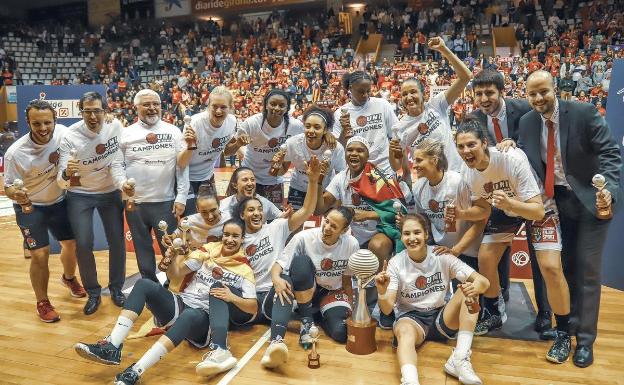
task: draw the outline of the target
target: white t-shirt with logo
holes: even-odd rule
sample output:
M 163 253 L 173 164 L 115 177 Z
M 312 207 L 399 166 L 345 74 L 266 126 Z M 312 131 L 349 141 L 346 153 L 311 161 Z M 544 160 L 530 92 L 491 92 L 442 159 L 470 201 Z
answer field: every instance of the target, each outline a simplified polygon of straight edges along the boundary
M 271 167 L 271 161 L 275 153 L 279 151 L 281 145 L 285 143 L 288 138 L 295 135 L 303 133 L 303 123 L 295 118 L 289 116 L 288 130 L 285 136 L 285 128 L 284 119 L 279 126 L 274 128 L 266 121 L 261 125 L 263 118 L 261 112 L 248 118 L 242 123 L 240 127 L 250 138 L 250 144 L 246 146 L 242 166 L 252 168 L 256 177 L 257 183 L 264 185 L 274 185 L 283 183 L 283 176 L 275 177 L 268 174 Z
M 277 218 L 281 217 L 283 213 L 276 205 L 264 197 L 256 194 L 254 198 L 259 200 L 263 208 L 264 218 L 266 222 L 272 221 Z M 233 211 L 239 203 L 235 194 L 225 198 L 220 201 L 219 207 L 223 220 L 227 220 L 233 217 Z
M 220 127 L 214 128 L 210 123 L 208 111 L 204 111 L 192 116 L 190 125 L 194 129 L 197 140 L 197 149 L 193 151 L 189 165 L 189 173 L 190 181 L 204 181 L 213 177 L 215 164 L 220 161 L 220 156 L 228 142 L 235 136 L 237 120 L 234 115 L 228 114 Z
M 342 131 L 342 127 L 340 123 L 340 119 L 343 109 L 348 111 L 350 115 L 350 122 L 352 130 L 354 136 L 361 136 L 368 140 L 370 145 L 369 157 L 369 161 L 389 175 L 393 174 L 388 158 L 389 139 L 392 135 L 391 127 L 398 121 L 394 110 L 388 101 L 382 98 L 370 97 L 366 103 L 362 106 L 356 106 L 349 102 L 337 109 L 334 113 L 335 122 L 333 128 L 333 134 L 338 138 Z
M 255 233 L 246 233 L 243 242 L 243 248 L 253 270 L 256 281 L 256 291 L 261 292 L 269 291 L 272 286 L 271 273 L 271 269 L 276 259 L 283 253 L 286 241 L 291 232 L 288 223 L 288 219 L 283 218 L 279 218 L 268 224 L 264 224 L 260 230 Z
M 411 156 L 416 146 L 426 138 L 430 138 L 444 144 L 444 152 L 447 158 L 450 170 L 459 172 L 463 162 L 457 151 L 453 137 L 448 112 L 449 106 L 444 92 L 438 94 L 425 103 L 423 113 L 415 118 L 405 114 L 395 125 L 393 129 L 397 129 L 399 138 L 403 149 L 408 149 Z
M 221 282 L 223 284 L 242 291 L 242 298 L 251 299 L 256 297 L 256 292 L 254 284 L 242 276 L 223 268 L 212 262 L 207 261 L 203 262 L 189 257 L 184 263 L 190 270 L 196 272 L 193 279 L 190 283 L 180 295 L 184 304 L 190 307 L 203 310 L 209 313 L 209 295 L 211 287 L 217 282 Z
M 477 200 L 482 197 L 492 204 L 492 195 L 495 190 L 501 190 L 505 192 L 509 198 L 524 202 L 536 196 L 540 196 L 540 190 L 531 170 L 531 167 L 527 158 L 523 151 L 519 149 L 510 149 L 506 152 L 501 152 L 493 147 L 489 147 L 490 161 L 488 167 L 483 171 L 472 169 L 464 165 L 462 168 L 462 176 L 471 188 L 472 193 L 471 200 Z M 512 212 L 505 211 L 505 215 L 517 217 L 518 215 Z
M 180 169 L 177 165 L 177 156 L 186 146 L 181 133 L 177 127 L 161 120 L 155 124 L 151 126 L 139 121 L 122 130 L 120 136 L 120 142 L 119 147 L 125 163 L 125 173 L 127 178 L 134 178 L 136 181 L 134 198 L 137 203 L 152 202 L 162 202 L 174 200 L 179 203 L 186 204 L 187 194 L 189 189 L 188 168 Z
M 426 259 L 422 262 L 418 263 L 411 259 L 405 249 L 389 260 L 387 271 L 391 279 L 387 290 L 397 290 L 397 298 L 395 306 L 399 316 L 410 311 L 416 311 L 425 312 L 441 308 L 446 304 L 445 299 L 451 280 L 455 278 L 462 282 L 466 281 L 475 270 L 456 257 L 450 254 L 434 255 L 432 246 L 428 246 Z
M 222 216 L 220 221 L 216 224 L 211 226 L 207 224 L 199 213 L 190 215 L 186 218 L 190 227 L 187 233 L 187 242 L 192 250 L 194 250 L 202 246 L 207 243 L 218 241 L 223 232 L 223 225 L 225 221 Z M 178 226 L 174 233 L 176 236 L 181 237 L 182 231 Z
M 302 133 L 288 138 L 286 142 L 286 153 L 284 161 L 290 161 L 294 168 L 289 187 L 303 192 L 307 191 L 308 179 L 306 172 L 306 167 L 305 163 L 311 159 L 312 155 L 316 155 L 320 162 L 324 159 L 323 153 L 329 148 L 324 142 L 318 149 L 314 150 L 309 148 L 306 143 L 305 134 Z M 346 169 L 346 165 L 344 148 L 340 143 L 336 143 L 336 148 L 331 151 L 330 161 L 328 173 L 323 180 L 323 186 L 326 187 L 335 174 Z
M 70 126 L 66 133 L 61 141 L 59 168 L 57 179 L 59 186 L 70 191 L 87 194 L 93 194 L 108 193 L 120 188 L 125 181 L 125 175 L 122 156 L 119 150 L 119 143 L 121 132 L 124 128 L 117 119 L 110 123 L 104 123 L 99 133 L 92 132 L 82 120 Z M 77 151 L 76 157 L 79 161 L 78 170 L 81 186 L 70 186 L 70 180 L 63 180 L 62 174 L 66 167 L 68 161 L 71 157 L 70 152 L 73 148 Z
M 282 253 L 278 258 L 276 262 L 283 268 L 286 273 L 290 270 L 291 264 L 294 257 L 303 255 L 310 258 L 315 268 L 316 284 L 328 290 L 337 290 L 342 288 L 342 275 L 352 275 L 347 266 L 349 257 L 360 248 L 357 239 L 349 234 L 342 234 L 334 245 L 326 245 L 322 240 L 322 229 L 319 227 L 301 231 L 293 236 Z
M 363 198 L 361 198 L 349 184 L 350 176 L 350 169 L 345 169 L 337 174 L 330 182 L 326 189 L 337 201 L 340 201 L 343 206 L 365 211 L 375 211 Z M 361 245 L 368 241 L 378 232 L 376 228 L 378 220 L 366 220 L 361 222 L 352 222 L 351 229 L 353 234 L 359 243 Z
M 61 201 L 64 197 L 64 190 L 60 188 L 56 181 L 60 156 L 59 151 L 60 143 L 67 129 L 64 125 L 56 124 L 53 134 L 49 142 L 43 145 L 39 145 L 32 140 L 29 133 L 20 138 L 8 148 L 4 156 L 5 168 L 4 181 L 5 185 L 12 185 L 15 179 L 20 179 L 24 182 L 24 186 L 28 191 L 28 196 L 33 205 L 47 206 Z
M 460 174 L 454 171 L 445 172 L 442 180 L 435 186 L 431 186 L 426 178 L 419 178 L 414 184 L 413 192 L 416 205 L 416 211 L 427 216 L 430 222 L 434 239 L 437 244 L 451 248 L 458 243 L 472 224 L 472 222 L 461 220 L 456 220 L 456 232 L 447 232 L 444 217 L 445 206 L 453 202 L 458 209 L 469 209 L 472 205 L 470 188 L 462 178 Z M 482 239 L 479 237 L 462 253 L 466 255 L 476 257 L 478 256 L 478 250 Z

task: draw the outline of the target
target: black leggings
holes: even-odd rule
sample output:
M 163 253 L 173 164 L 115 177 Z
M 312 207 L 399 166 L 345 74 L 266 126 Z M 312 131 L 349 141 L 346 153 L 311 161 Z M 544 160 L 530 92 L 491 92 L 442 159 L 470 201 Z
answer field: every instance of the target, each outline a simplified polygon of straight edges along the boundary
M 319 321 L 321 326 L 327 335 L 337 342 L 345 343 L 347 338 L 346 320 L 350 312 L 349 308 L 342 306 L 337 306 L 329 309 L 321 314 L 319 304 L 322 298 L 330 294 L 329 290 L 317 286 L 312 300 L 308 303 L 303 303 L 299 304 L 300 313 L 302 317 L 314 317 Z M 308 255 L 296 254 L 293 258 L 290 269 L 290 276 L 292 280 L 294 291 L 304 291 L 313 288 L 315 284 L 315 267 Z
M 251 320 L 254 315 L 244 312 L 232 303 L 228 303 L 211 295 L 209 297 L 209 313 L 211 336 L 211 342 L 216 345 L 227 350 L 227 339 L 229 323 L 230 321 L 235 324 L 241 325 Z M 242 297 L 242 291 L 228 286 L 231 292 L 237 296 Z M 215 282 L 211 288 L 216 288 L 225 286 L 220 282 Z
M 132 311 L 139 315 L 142 313 L 144 307 L 147 306 L 159 323 L 165 325 L 174 320 L 176 313 L 176 301 L 178 304 L 179 315 L 172 326 L 165 334 L 173 343 L 177 347 L 184 339 L 188 339 L 200 345 L 204 344 L 207 338 L 210 322 L 208 314 L 204 311 L 186 306 L 178 297 L 177 302 L 174 294 L 159 284 L 149 279 L 142 278 L 134 286 L 124 305 L 124 309 Z

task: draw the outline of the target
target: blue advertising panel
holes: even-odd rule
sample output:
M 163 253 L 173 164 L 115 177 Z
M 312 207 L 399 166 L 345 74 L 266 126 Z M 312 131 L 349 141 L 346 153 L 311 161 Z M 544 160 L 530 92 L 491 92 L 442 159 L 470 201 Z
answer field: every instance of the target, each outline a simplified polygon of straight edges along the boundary
M 106 87 L 103 85 L 73 85 L 61 86 L 39 85 L 29 85 L 27 86 L 17 86 L 17 109 L 18 127 L 20 136 L 29 131 L 26 121 L 25 110 L 29 102 L 36 99 L 41 99 L 50 102 L 56 111 L 58 123 L 68 126 L 82 119 L 80 113 L 78 106 L 78 102 L 82 95 L 87 92 L 93 91 L 97 92 L 106 97 Z
M 624 206 L 622 201 L 619 209 L 615 214 L 610 225 L 608 237 L 605 246 L 603 254 L 602 279 L 604 285 L 617 289 L 624 290 L 624 258 L 622 258 L 622 247 L 624 244 L 621 239 L 624 232 Z M 609 87 L 609 93 L 607 103 L 607 108 L 606 119 L 608 123 L 623 156 L 624 138 L 624 59 L 619 59 L 613 62 L 611 81 Z M 620 176 L 620 188 L 624 183 L 623 175 Z

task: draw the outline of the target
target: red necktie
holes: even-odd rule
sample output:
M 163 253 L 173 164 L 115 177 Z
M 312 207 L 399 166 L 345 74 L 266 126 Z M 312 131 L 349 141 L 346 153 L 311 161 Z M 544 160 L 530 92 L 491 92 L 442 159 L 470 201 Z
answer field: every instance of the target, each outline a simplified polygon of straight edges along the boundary
M 503 137 L 500 125 L 499 120 L 498 118 L 492 118 L 493 125 L 496 138 L 496 142 L 499 143 L 503 140 Z
M 550 198 L 554 198 L 554 165 L 555 161 L 554 157 L 555 153 L 555 142 L 554 123 L 550 120 L 546 120 L 546 125 L 548 130 L 547 137 L 547 145 L 546 164 L 545 187 L 546 196 Z

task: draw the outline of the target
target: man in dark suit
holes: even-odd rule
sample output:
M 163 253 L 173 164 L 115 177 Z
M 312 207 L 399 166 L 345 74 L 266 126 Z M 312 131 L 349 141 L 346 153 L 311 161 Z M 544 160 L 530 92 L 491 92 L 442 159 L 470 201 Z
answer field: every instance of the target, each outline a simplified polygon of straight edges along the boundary
M 565 274 L 570 287 L 570 317 L 555 315 L 557 323 L 570 323 L 569 334 L 576 336 L 576 349 L 574 355 L 574 365 L 585 368 L 593 363 L 593 344 L 596 338 L 601 288 L 601 266 L 602 252 L 610 220 L 597 217 L 597 208 L 608 208 L 621 200 L 620 177 L 622 162 L 619 149 L 606 122 L 591 104 L 557 100 L 552 76 L 546 71 L 536 71 L 529 76 L 527 83 L 528 101 L 533 109 L 519 121 L 519 145 L 525 152 L 532 166 L 543 183 L 547 195 L 553 195 L 559 212 L 563 246 L 561 257 Z M 592 177 L 596 174 L 602 174 L 607 180 L 606 189 L 599 193 L 592 186 Z M 557 329 L 561 336 L 561 331 L 558 324 Z
M 497 148 L 504 151 L 510 147 L 516 147 L 518 136 L 518 124 L 522 116 L 532 109 L 526 100 L 506 98 L 502 95 L 504 88 L 504 78 L 498 71 L 490 70 L 483 70 L 474 77 L 472 84 L 475 97 L 475 104 L 479 109 L 472 113 L 480 120 L 484 127 L 487 127 L 488 143 L 496 144 Z M 535 295 L 538 311 L 534 325 L 534 329 L 540 333 L 552 328 L 551 318 L 552 314 L 547 298 L 544 282 L 535 256 L 535 252 L 529 243 L 529 250 Z M 506 301 L 508 300 L 509 279 L 510 247 L 508 247 L 503 255 L 499 264 L 499 274 L 503 295 Z M 527 241 L 531 240 L 527 236 Z

